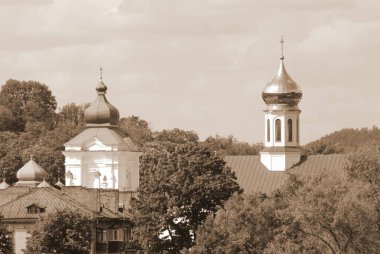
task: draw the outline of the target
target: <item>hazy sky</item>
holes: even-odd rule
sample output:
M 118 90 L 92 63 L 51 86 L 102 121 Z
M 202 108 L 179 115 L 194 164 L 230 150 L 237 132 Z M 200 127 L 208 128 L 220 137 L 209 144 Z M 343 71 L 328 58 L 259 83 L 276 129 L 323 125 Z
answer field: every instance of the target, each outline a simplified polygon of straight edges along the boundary
M 0 0 L 0 78 L 3 83 L 10 78 L 21 80 L 36 80 L 48 85 L 57 99 L 59 107 L 71 102 L 79 103 L 92 102 L 96 96 L 94 88 L 98 81 L 99 66 L 103 66 L 104 81 L 108 87 L 108 100 L 118 108 L 122 116 L 137 115 L 150 122 L 153 129 L 158 130 L 177 127 L 198 132 L 202 140 L 209 135 L 233 135 L 242 141 L 262 142 L 264 130 L 263 109 L 265 105 L 261 97 L 261 91 L 274 75 L 279 65 L 281 34 L 285 39 L 285 64 L 288 72 L 304 91 L 301 103 L 301 142 L 305 143 L 345 127 L 369 127 L 380 124 L 380 85 L 379 81 L 380 65 L 380 0 L 318 0 L 314 1 L 298 0 L 277 1 L 271 0 L 98 0 L 89 1 L 74 0 Z

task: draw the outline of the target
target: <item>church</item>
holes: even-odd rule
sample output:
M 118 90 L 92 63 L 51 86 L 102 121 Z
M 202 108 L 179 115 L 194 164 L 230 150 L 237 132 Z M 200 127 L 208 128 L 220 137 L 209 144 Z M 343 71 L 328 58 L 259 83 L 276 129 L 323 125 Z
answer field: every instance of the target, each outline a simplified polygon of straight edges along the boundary
M 139 158 L 141 154 L 130 138 L 124 136 L 118 128 L 119 112 L 106 98 L 107 87 L 101 78 L 96 88 L 97 98 L 85 111 L 86 129 L 65 144 L 65 184 L 58 181 L 53 187 L 43 179 L 46 173 L 32 158 L 17 172 L 18 183 L 11 187 L 3 180 L 0 184 L 0 211 L 1 221 L 14 233 L 15 251 L 18 254 L 26 247 L 26 240 L 34 224 L 41 215 L 65 208 L 78 211 L 90 217 L 93 227 L 91 249 L 91 253 L 139 253 L 131 238 L 132 218 L 127 209 L 130 198 L 135 194 L 139 185 Z M 301 128 L 299 103 L 302 97 L 302 90 L 286 71 L 282 53 L 279 68 L 272 81 L 265 86 L 262 95 L 265 104 L 264 115 L 265 127 L 263 131 L 264 137 L 264 149 L 257 156 L 225 156 L 225 162 L 235 172 L 238 182 L 246 193 L 255 192 L 269 193 L 281 186 L 286 176 L 285 172 L 292 172 L 302 174 L 312 174 L 321 170 L 341 172 L 347 159 L 346 155 L 325 155 L 301 156 L 300 133 Z

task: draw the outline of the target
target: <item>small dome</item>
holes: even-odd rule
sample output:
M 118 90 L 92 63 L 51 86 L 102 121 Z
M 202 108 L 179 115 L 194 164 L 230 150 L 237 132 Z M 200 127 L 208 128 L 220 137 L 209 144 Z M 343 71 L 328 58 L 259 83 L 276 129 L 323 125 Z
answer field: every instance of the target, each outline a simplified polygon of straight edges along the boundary
M 17 177 L 19 181 L 42 181 L 46 175 L 46 171 L 39 166 L 33 159 L 30 159 L 22 168 L 17 171 Z
M 59 180 L 54 184 L 59 187 L 63 187 L 65 185 Z
M 0 184 L 0 189 L 7 189 L 9 186 L 10 185 L 6 183 L 5 179 L 3 179 L 3 180 Z
M 267 84 L 263 90 L 262 95 L 263 99 L 267 105 L 278 104 L 284 104 L 290 106 L 297 106 L 300 101 L 302 97 L 302 91 L 300 87 L 296 83 L 289 75 L 286 71 L 282 56 L 280 65 L 277 73 L 270 83 Z
M 68 178 L 73 178 L 73 175 L 71 171 L 69 170 L 65 173 L 65 177 Z
M 51 185 L 47 182 L 46 182 L 44 178 L 43 181 L 36 187 L 39 188 L 51 187 Z
M 97 92 L 98 96 L 94 102 L 85 110 L 84 114 L 85 120 L 87 125 L 117 125 L 119 122 L 119 111 L 112 105 L 108 102 L 105 96 L 107 90 L 107 86 L 106 86 L 101 79 L 99 83 L 96 87 Z

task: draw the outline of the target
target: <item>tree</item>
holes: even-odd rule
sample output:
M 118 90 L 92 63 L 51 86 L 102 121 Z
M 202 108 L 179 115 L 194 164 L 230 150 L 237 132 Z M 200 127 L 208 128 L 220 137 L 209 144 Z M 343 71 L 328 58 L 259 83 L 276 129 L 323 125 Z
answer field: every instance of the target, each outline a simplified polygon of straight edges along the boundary
M 84 114 L 85 109 L 91 104 L 83 104 L 77 105 L 74 103 L 69 103 L 59 109 L 59 112 L 57 116 L 58 120 L 58 123 L 63 124 L 67 124 L 78 125 L 82 126 L 85 125 Z
M 225 205 L 224 209 L 218 211 L 215 217 L 208 217 L 204 224 L 198 230 L 197 244 L 191 249 L 189 253 L 263 253 L 267 254 L 288 253 L 331 253 L 335 254 L 352 253 L 377 253 L 380 248 L 380 221 L 380 196 L 378 191 L 371 183 L 355 180 L 349 181 L 347 175 L 330 172 L 322 172 L 307 176 L 289 174 L 283 186 L 268 197 L 257 194 L 253 195 L 234 196 Z
M 24 131 L 25 125 L 28 122 L 44 122 L 50 129 L 53 125 L 56 107 L 57 104 L 55 98 L 47 86 L 35 81 L 20 81 L 9 79 L 2 87 L 0 93 L 0 104 L 9 110 L 15 118 L 15 123 L 12 130 L 17 131 Z
M 348 163 L 344 167 L 349 176 L 351 180 L 357 180 L 372 184 L 374 186 L 379 186 L 380 180 L 380 145 L 375 145 L 373 146 L 363 147 L 356 152 L 349 155 L 348 159 Z
M 1 105 L 0 106 L 0 131 L 7 131 L 12 129 L 12 127 L 15 123 L 15 117 L 13 116 L 11 111 L 7 108 Z
M 197 232 L 197 241 L 195 246 L 191 248 L 190 253 L 196 254 L 211 253 L 219 254 L 240 253 L 263 253 L 267 244 L 274 239 L 275 233 L 280 224 L 276 217 L 275 212 L 278 205 L 273 198 L 270 198 L 263 194 L 243 194 L 235 195 L 227 201 L 224 208 L 219 210 L 215 216 L 209 216 L 205 222 L 199 228 Z
M 197 143 L 199 140 L 198 134 L 194 131 L 187 131 L 176 128 L 175 128 L 171 130 L 165 130 L 157 132 L 154 133 L 154 140 L 160 142 L 170 142 L 178 144 L 184 144 L 189 142 L 192 143 Z
M 124 134 L 132 139 L 132 140 L 140 149 L 145 142 L 149 142 L 153 140 L 153 134 L 151 129 L 150 128 L 149 123 L 142 119 L 137 116 L 132 115 L 126 118 L 121 118 L 119 123 L 119 127 Z
M 257 155 L 264 145 L 260 144 L 250 144 L 245 142 L 241 142 L 237 140 L 234 136 L 231 135 L 227 137 L 224 137 L 217 135 L 213 136 L 208 137 L 204 142 L 201 142 L 206 146 L 218 153 L 218 155 L 222 156 L 231 155 Z
M 343 150 L 338 144 L 334 144 L 330 142 L 323 140 L 318 140 L 307 144 L 304 148 L 304 154 L 308 155 L 323 154 L 338 154 L 343 152 Z
M 131 203 L 135 226 L 134 230 L 136 238 L 143 248 L 152 253 L 178 253 L 184 248 L 192 247 L 196 238 L 196 230 L 204 221 L 209 214 L 214 214 L 232 194 L 240 189 L 233 172 L 226 166 L 224 161 L 208 149 L 195 143 L 175 144 L 168 142 L 155 142 L 146 145 L 144 152 L 140 159 L 140 185 L 137 196 Z
M 90 253 L 91 233 L 91 225 L 88 217 L 76 211 L 66 210 L 59 210 L 50 214 L 49 214 L 44 217 L 40 217 L 30 236 L 27 240 L 26 252 L 27 254 L 42 253 L 60 253 L 81 254 Z
M 285 200 L 286 206 L 276 212 L 278 219 L 282 222 L 282 226 L 264 253 L 376 253 L 380 246 L 379 240 L 380 235 L 379 224 L 379 199 L 368 184 L 360 182 L 348 182 L 346 176 L 327 172 L 304 178 L 293 176 L 280 191 L 279 195 Z
M 13 253 L 13 243 L 12 232 L 11 232 L 2 224 L 0 224 L 0 254 L 6 254 Z

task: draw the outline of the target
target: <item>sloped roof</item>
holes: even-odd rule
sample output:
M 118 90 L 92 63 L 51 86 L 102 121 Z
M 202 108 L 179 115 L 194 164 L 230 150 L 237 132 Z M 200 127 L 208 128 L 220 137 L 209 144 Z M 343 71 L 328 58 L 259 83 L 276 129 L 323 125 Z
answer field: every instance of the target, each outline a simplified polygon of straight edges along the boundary
M 9 202 L 13 200 L 19 196 L 29 192 L 29 187 L 25 186 L 20 186 L 14 187 L 16 186 L 11 186 L 6 189 L 4 189 L 0 190 L 0 206 Z
M 260 161 L 260 156 L 256 155 L 254 156 L 226 156 L 224 159 L 229 167 L 235 172 L 238 182 L 245 192 L 249 193 L 256 192 L 269 193 L 279 188 L 282 184 L 286 176 L 286 172 L 269 171 Z M 288 171 L 292 173 L 310 175 L 314 174 L 323 170 L 332 171 L 343 174 L 343 167 L 347 159 L 347 155 L 339 154 L 333 154 L 329 155 L 312 155 L 303 157 L 300 162 L 290 169 Z
M 62 209 L 66 209 L 75 210 L 80 212 L 92 218 L 98 218 L 102 217 L 109 218 L 120 218 L 120 215 L 117 214 L 105 209 L 101 212 L 91 210 L 84 204 L 82 204 L 75 200 L 65 195 L 58 190 L 51 188 L 36 188 L 30 189 L 30 192 L 26 193 L 7 203 L 0 206 L 0 214 L 6 219 L 37 219 L 41 214 L 29 214 L 27 211 L 27 207 L 34 204 L 37 204 L 42 207 L 45 207 L 46 213 L 50 213 Z
M 84 145 L 95 138 L 102 142 L 103 144 L 108 146 L 123 145 L 123 150 L 131 151 L 135 151 L 137 150 L 131 139 L 126 137 L 116 128 L 97 128 L 88 128 L 84 130 L 72 139 L 65 144 L 65 147 L 70 146 L 82 147 Z

